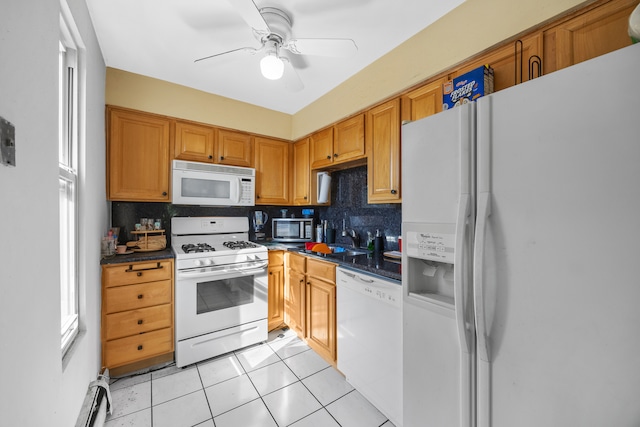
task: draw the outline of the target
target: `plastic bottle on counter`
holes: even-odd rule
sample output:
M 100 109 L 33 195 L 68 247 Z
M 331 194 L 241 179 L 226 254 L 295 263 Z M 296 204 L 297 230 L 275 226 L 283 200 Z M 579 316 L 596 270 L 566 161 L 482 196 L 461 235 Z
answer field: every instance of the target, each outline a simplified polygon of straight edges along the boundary
M 383 237 L 379 229 L 378 230 L 377 228 L 376 233 L 374 240 L 374 253 L 379 254 L 383 252 L 384 246 L 383 241 Z

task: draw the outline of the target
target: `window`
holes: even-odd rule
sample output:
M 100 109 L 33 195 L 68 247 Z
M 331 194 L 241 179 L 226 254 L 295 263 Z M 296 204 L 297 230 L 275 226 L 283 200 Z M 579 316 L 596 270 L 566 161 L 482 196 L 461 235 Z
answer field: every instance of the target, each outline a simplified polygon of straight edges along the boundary
M 78 149 L 80 136 L 78 122 L 79 117 L 78 74 L 78 41 L 77 32 L 68 8 L 62 0 L 61 28 L 59 48 L 59 133 L 58 137 L 59 151 L 59 204 L 60 232 L 60 279 L 61 301 L 61 347 L 63 356 L 69 348 L 79 331 L 78 258 Z

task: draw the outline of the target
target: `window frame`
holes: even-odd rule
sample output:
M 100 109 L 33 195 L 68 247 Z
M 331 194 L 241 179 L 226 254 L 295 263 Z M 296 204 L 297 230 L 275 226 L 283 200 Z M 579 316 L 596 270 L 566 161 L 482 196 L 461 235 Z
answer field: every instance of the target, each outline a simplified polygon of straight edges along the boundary
M 59 168 L 58 179 L 59 183 L 60 271 L 59 284 L 60 288 L 61 338 L 61 350 L 63 358 L 68 353 L 80 331 L 80 321 L 79 224 L 80 184 L 79 152 L 83 142 L 83 135 L 81 131 L 81 120 L 83 120 L 82 79 L 84 46 L 68 6 L 64 0 L 60 0 L 60 24 L 58 72 L 59 76 L 59 127 L 58 138 Z M 69 196 L 65 200 L 64 190 Z M 72 307 L 64 313 L 65 307 Z

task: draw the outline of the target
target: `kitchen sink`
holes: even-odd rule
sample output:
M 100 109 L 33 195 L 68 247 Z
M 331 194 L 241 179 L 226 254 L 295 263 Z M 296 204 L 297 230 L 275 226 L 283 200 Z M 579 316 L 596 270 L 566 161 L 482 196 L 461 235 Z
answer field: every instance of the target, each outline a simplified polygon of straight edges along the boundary
M 334 257 L 355 256 L 367 254 L 369 252 L 365 249 L 353 248 L 331 247 L 334 252 L 326 255 L 329 257 Z

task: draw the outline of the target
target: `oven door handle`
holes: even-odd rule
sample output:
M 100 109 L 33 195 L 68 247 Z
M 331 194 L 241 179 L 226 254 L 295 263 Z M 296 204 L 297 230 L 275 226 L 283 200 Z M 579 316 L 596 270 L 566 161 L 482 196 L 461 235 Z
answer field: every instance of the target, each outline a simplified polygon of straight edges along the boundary
M 224 269 L 209 269 L 202 271 L 204 269 L 198 269 L 198 271 L 190 272 L 177 272 L 177 279 L 200 278 L 207 277 L 226 276 L 235 272 L 226 268 Z
M 245 269 L 232 269 L 232 271 L 234 271 L 244 275 L 254 275 L 252 274 L 263 272 L 268 265 L 268 262 L 265 262 L 251 268 Z

